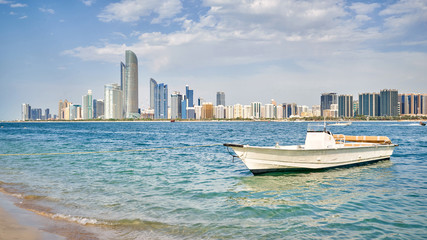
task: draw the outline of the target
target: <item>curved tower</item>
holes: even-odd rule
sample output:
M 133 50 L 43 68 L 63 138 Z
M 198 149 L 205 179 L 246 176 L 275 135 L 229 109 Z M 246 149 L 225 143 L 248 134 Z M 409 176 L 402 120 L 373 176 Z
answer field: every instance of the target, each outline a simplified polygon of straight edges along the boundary
M 139 117 L 138 110 L 138 61 L 136 55 L 131 50 L 126 50 L 126 72 L 124 84 L 123 89 L 123 95 L 125 111 L 125 118 L 135 118 Z

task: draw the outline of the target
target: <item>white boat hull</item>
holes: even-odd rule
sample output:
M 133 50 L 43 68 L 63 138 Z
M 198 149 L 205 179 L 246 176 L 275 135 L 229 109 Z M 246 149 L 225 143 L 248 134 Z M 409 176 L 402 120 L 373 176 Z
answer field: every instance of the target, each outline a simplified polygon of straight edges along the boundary
M 234 150 L 237 155 L 245 164 L 251 172 L 255 174 L 276 171 L 308 170 L 321 169 L 346 166 L 382 160 L 389 159 L 393 152 L 395 145 L 391 144 L 384 145 L 378 144 L 369 144 L 353 147 L 342 147 L 338 146 L 334 148 L 322 149 L 305 149 L 298 146 L 282 147 L 256 147 L 240 145 L 232 145 L 228 145 Z

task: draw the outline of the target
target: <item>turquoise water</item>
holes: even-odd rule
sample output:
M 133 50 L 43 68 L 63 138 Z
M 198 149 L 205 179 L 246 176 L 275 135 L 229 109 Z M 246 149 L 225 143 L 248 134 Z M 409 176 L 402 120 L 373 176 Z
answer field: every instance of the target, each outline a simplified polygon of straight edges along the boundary
M 15 156 L 0 156 L 0 188 L 27 203 L 26 208 L 32 208 L 56 219 L 63 219 L 83 225 L 99 226 L 115 233 L 114 238 L 130 239 L 139 238 L 182 239 L 221 239 L 356 238 L 427 239 L 427 128 L 415 123 L 381 122 L 356 122 L 348 127 L 330 127 L 331 132 L 352 135 L 385 135 L 399 145 L 390 160 L 368 165 L 317 172 L 287 173 L 253 176 L 238 158 L 233 162 L 225 147 L 219 146 L 138 152 L 104 153 L 81 155 Z M 128 123 L 0 123 L 0 153 L 26 153 L 107 151 L 177 147 L 230 142 L 263 146 L 274 145 L 277 141 L 282 145 L 304 144 L 307 123 L 269 122 L 205 122 L 183 123 L 132 122 Z

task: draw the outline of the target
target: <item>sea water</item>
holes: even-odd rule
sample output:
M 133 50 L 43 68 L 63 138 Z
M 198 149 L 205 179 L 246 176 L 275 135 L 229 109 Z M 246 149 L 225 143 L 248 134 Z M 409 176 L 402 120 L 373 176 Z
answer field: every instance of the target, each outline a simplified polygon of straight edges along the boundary
M 89 154 L 81 154 L 0 156 L 0 189 L 22 201 L 23 207 L 59 221 L 67 221 L 84 226 L 95 226 L 112 233 L 101 238 L 143 239 L 251 239 L 330 238 L 334 239 L 357 238 L 426 239 L 427 235 L 427 128 L 414 123 L 400 122 L 354 122 L 350 127 L 329 127 L 332 132 L 350 135 L 377 135 L 388 136 L 394 143 L 398 144 L 390 160 L 367 165 L 311 172 L 281 173 L 254 176 L 239 159 L 234 159 L 229 154 L 226 147 L 219 145 L 207 147 L 181 148 L 185 147 L 226 143 L 246 144 L 263 146 L 303 144 L 308 124 L 304 122 L 75 122 L 63 123 L 0 123 L 0 154 L 98 152 Z M 157 149 L 151 151 L 119 152 L 125 150 Z

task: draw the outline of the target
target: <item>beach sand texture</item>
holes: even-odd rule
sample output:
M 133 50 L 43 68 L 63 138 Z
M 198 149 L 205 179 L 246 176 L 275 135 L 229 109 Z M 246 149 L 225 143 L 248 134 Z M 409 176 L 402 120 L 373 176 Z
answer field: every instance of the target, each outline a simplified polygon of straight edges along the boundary
M 42 239 L 41 235 L 37 229 L 32 227 L 22 225 L 17 222 L 11 215 L 1 208 L 0 209 L 0 240 L 37 240 Z

